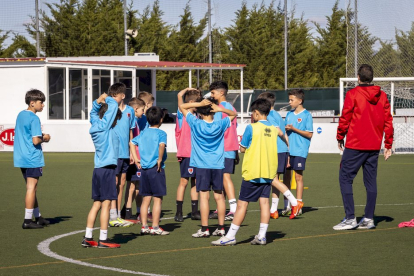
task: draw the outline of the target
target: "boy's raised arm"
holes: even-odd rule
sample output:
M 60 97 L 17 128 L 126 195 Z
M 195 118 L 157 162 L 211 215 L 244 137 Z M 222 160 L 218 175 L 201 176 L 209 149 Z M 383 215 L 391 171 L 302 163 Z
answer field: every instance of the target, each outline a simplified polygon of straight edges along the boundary
M 215 104 L 211 104 L 212 108 L 212 111 L 215 112 L 223 112 L 227 114 L 231 122 L 237 115 L 237 112 L 236 112 L 232 110 L 226 109 Z
M 186 117 L 189 111 L 187 110 L 194 107 L 199 107 L 209 105 L 212 103 L 206 99 L 202 100 L 204 101 L 198 102 L 188 103 L 184 103 L 180 105 L 179 106 L 184 116 L 185 117 Z

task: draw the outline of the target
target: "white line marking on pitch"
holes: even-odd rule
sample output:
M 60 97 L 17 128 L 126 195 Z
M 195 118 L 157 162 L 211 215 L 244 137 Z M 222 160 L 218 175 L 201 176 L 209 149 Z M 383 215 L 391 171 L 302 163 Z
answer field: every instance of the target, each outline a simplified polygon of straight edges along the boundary
M 70 263 L 73 263 L 79 265 L 95 268 L 118 272 L 138 275 L 157 276 L 167 276 L 165 275 L 155 274 L 142 272 L 134 271 L 123 269 L 98 265 L 85 262 L 62 256 L 50 250 L 50 244 L 55 241 L 62 238 L 84 232 L 86 230 L 79 230 L 68 233 L 64 234 L 55 236 L 51 238 L 45 240 L 38 244 L 38 250 L 43 254 L 50 257 Z M 97 229 L 99 228 L 94 228 Z
M 50 250 L 50 244 L 55 241 L 62 238 L 84 232 L 86 230 L 79 230 L 64 234 L 55 236 L 45 240 L 39 243 L 37 247 L 40 252 L 45 255 L 49 257 L 64 261 L 66 262 L 84 266 L 112 271 L 118 272 L 138 275 L 157 276 L 166 276 L 168 275 L 155 274 L 142 272 L 134 271 L 123 269 L 98 265 L 85 262 L 62 256 Z M 378 206 L 395 206 L 414 205 L 414 203 L 402 203 L 398 204 L 375 204 Z M 336 206 L 332 206 L 314 207 L 311 208 L 323 209 L 344 207 L 341 205 Z M 175 218 L 173 217 L 169 217 L 165 218 L 161 218 L 161 220 L 167 220 Z M 256 212 L 261 210 L 250 210 L 247 212 Z M 355 207 L 363 207 L 366 205 L 355 205 Z M 100 228 L 98 227 L 93 229 L 95 230 Z

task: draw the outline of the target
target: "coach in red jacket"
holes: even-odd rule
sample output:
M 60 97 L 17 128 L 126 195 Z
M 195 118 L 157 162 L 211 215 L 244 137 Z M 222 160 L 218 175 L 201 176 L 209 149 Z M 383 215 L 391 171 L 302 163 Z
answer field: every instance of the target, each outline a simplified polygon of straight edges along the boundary
M 377 169 L 379 152 L 381 148 L 382 140 L 385 132 L 384 144 L 385 144 L 384 156 L 386 161 L 391 155 L 391 149 L 393 141 L 393 131 L 392 116 L 390 112 L 390 105 L 386 94 L 381 90 L 379 86 L 375 86 L 371 83 L 373 79 L 373 69 L 370 65 L 362 64 L 358 71 L 358 81 L 359 85 L 346 93 L 345 100 L 337 131 L 338 147 L 343 153 L 340 169 L 339 179 L 340 185 L 346 217 L 342 222 L 332 228 L 335 230 L 347 230 L 356 228 L 365 229 L 371 229 L 376 227 L 373 220 L 377 194 Z M 367 201 L 365 209 L 365 215 L 358 224 L 354 213 L 353 189 L 352 188 L 353 180 L 362 165 L 363 171 L 363 178 L 367 193 Z M 346 139 L 345 149 L 343 149 L 345 135 Z

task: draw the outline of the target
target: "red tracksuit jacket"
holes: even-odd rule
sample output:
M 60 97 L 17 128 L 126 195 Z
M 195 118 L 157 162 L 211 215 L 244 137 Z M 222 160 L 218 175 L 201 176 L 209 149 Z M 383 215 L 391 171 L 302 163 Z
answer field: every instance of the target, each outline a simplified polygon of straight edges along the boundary
M 343 140 L 345 136 L 347 137 L 345 147 L 357 150 L 380 150 L 383 136 L 385 132 L 385 141 L 384 139 L 385 148 L 391 149 L 393 141 L 393 119 L 390 112 L 390 105 L 385 92 L 381 91 L 380 86 L 368 85 L 360 85 L 351 90 L 346 93 L 342 114 L 340 118 L 337 133 L 337 141 Z

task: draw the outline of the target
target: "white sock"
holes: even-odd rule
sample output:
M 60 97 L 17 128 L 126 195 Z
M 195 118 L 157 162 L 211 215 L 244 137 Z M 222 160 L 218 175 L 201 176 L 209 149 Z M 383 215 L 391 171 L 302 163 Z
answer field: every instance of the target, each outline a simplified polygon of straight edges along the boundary
M 290 203 L 288 199 L 284 199 L 284 209 L 290 208 Z
M 263 238 L 267 237 L 266 236 L 266 234 L 268 227 L 268 225 L 270 224 L 260 223 L 260 226 L 258 236 L 260 239 Z
M 292 206 L 296 206 L 297 204 L 297 200 L 291 192 L 292 191 L 288 190 L 284 193 L 284 196 L 288 199 Z
M 39 218 L 41 216 L 40 212 L 39 207 L 37 207 L 33 209 L 33 214 L 35 218 Z
M 229 199 L 228 203 L 229 201 L 230 211 L 230 212 L 235 213 L 237 208 L 237 203 L 236 199 Z
M 121 216 L 121 211 L 118 211 L 117 214 L 117 218 L 120 218 Z
M 110 221 L 116 220 L 117 218 L 117 210 L 115 209 L 110 209 Z
M 270 211 L 272 213 L 276 212 L 277 210 L 279 199 L 280 198 L 272 198 L 272 205 Z
M 150 207 L 148 207 L 148 214 L 150 214 Z
M 102 230 L 101 228 L 100 232 L 100 236 L 99 240 L 102 240 L 103 241 L 107 239 L 107 232 L 109 231 L 105 230 Z
M 34 209 L 25 209 L 25 219 L 33 220 L 32 219 Z
M 92 236 L 93 228 L 90 228 L 86 227 L 85 239 L 86 238 L 92 238 Z
M 302 201 L 300 202 L 304 201 L 301 199 L 297 199 L 297 201 Z
M 235 237 L 237 233 L 238 229 L 239 231 L 240 226 L 234 225 L 236 224 L 231 223 L 230 227 L 226 235 L 227 238 L 231 239 L 235 239 Z

